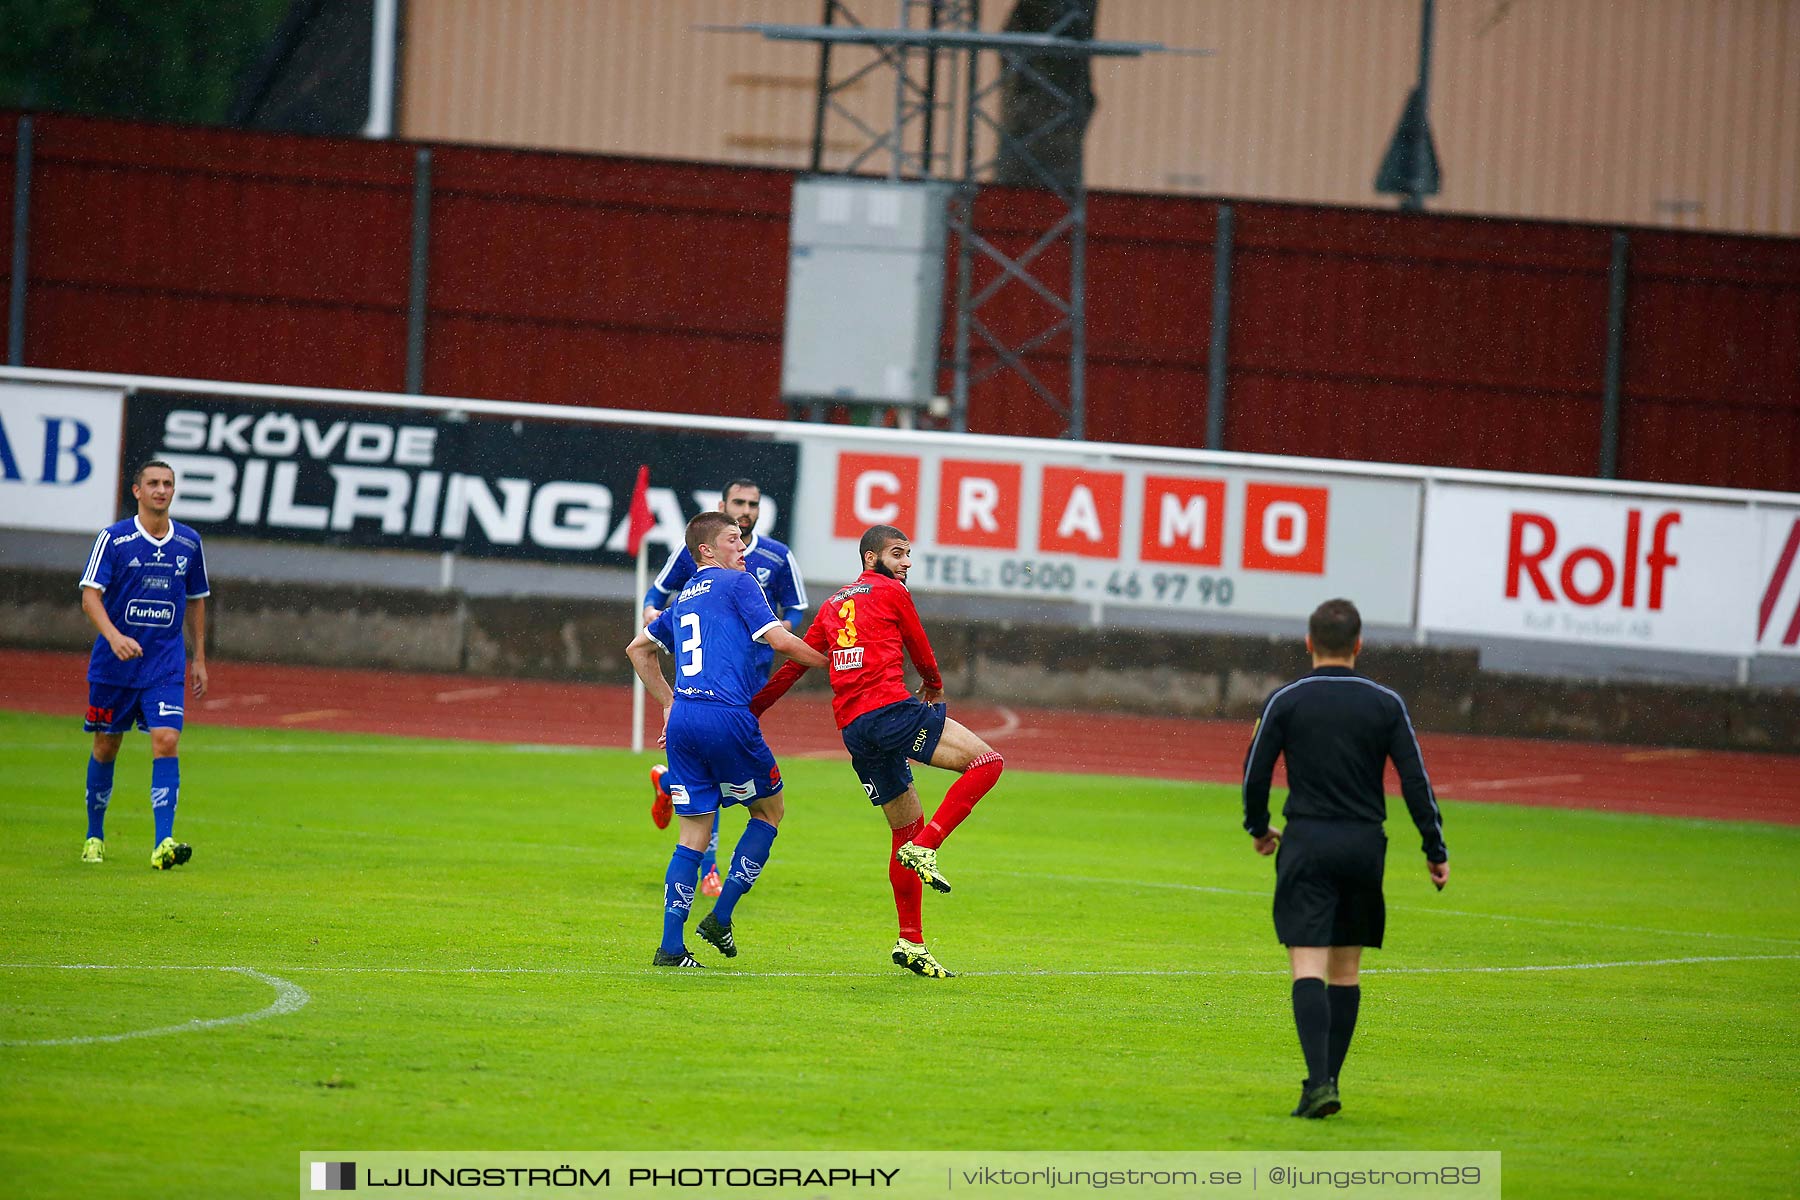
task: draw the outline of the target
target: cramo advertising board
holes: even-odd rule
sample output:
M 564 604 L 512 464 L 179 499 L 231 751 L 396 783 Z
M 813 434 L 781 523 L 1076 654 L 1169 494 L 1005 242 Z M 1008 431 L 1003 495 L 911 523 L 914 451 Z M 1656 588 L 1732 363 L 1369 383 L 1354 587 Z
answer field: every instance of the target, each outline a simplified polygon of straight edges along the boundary
M 915 540 L 912 583 L 926 589 L 1213 613 L 1300 618 L 1332 596 L 1354 596 L 1369 622 L 1410 625 L 1421 487 L 1413 480 L 1118 457 L 1046 443 L 1027 449 L 1013 441 L 969 444 L 891 437 L 877 453 L 810 436 L 802 451 L 799 493 L 807 499 L 796 525 L 794 548 L 811 573 L 828 578 L 854 575 L 858 538 L 871 524 L 895 525 Z
M 1427 503 L 1420 598 L 1420 623 L 1428 630 L 1583 643 L 1737 655 L 1752 652 L 1756 606 L 1751 595 L 1761 531 L 1753 513 L 1742 505 L 1676 499 L 1443 484 L 1433 487 Z

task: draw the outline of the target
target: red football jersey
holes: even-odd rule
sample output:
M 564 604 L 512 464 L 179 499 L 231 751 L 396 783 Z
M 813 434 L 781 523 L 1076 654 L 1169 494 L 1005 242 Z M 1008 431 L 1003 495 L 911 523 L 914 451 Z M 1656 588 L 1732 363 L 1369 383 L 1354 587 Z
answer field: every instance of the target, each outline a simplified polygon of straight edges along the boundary
M 828 657 L 835 720 L 840 730 L 864 714 L 909 697 L 904 675 L 904 656 L 909 656 L 927 686 L 936 689 L 943 687 L 938 665 L 906 586 L 892 577 L 867 570 L 854 582 L 831 595 L 820 607 L 803 640 Z M 760 715 L 792 686 L 808 668 L 790 659 L 751 702 L 751 712 Z

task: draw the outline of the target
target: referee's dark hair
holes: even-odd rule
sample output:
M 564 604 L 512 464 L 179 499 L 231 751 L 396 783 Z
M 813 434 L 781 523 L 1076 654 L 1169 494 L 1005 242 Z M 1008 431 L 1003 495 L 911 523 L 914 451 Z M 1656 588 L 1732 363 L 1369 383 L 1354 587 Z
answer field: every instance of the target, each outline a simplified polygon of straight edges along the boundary
M 1359 611 L 1351 600 L 1339 598 L 1329 600 L 1318 606 L 1309 618 L 1308 631 L 1314 652 L 1337 657 L 1345 657 L 1353 653 L 1361 631 L 1362 624 Z

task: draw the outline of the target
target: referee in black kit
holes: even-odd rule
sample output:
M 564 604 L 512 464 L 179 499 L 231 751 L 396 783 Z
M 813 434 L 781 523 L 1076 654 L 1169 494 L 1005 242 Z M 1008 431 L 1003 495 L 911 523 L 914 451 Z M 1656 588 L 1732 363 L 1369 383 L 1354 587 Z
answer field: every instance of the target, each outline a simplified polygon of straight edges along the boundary
M 1353 602 L 1335 598 L 1320 605 L 1309 618 L 1307 644 L 1314 670 L 1274 692 L 1264 706 L 1247 754 L 1243 787 L 1244 825 L 1260 855 L 1278 852 L 1274 909 L 1275 932 L 1290 954 L 1294 1018 L 1308 1073 L 1294 1117 L 1323 1118 L 1342 1109 L 1336 1081 L 1354 1032 L 1360 1000 L 1359 969 L 1362 948 L 1382 946 L 1386 912 L 1382 886 L 1386 846 L 1384 760 L 1393 759 L 1407 807 L 1418 829 L 1431 880 L 1440 891 L 1450 876 L 1440 815 L 1404 701 L 1397 693 L 1354 671 L 1361 644 L 1361 617 Z M 1283 810 L 1286 831 L 1270 826 L 1269 793 L 1274 763 L 1285 753 L 1290 793 Z

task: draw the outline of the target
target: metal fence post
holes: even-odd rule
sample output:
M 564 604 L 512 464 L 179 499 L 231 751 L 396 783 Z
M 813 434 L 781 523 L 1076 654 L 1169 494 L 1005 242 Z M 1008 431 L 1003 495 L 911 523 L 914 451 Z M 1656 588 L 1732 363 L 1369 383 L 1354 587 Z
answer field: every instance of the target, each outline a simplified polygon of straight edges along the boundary
M 13 218 L 7 363 L 12 366 L 23 366 L 28 267 L 30 190 L 33 150 L 33 121 L 30 115 L 22 115 L 18 120 L 13 197 Z
M 1629 235 L 1622 231 L 1614 231 L 1612 238 L 1603 387 L 1599 478 L 1617 479 L 1620 435 L 1622 366 L 1628 281 Z
M 1208 379 L 1206 433 L 1206 447 L 1210 450 L 1223 450 L 1228 378 L 1228 336 L 1231 307 L 1231 284 L 1235 218 L 1233 205 L 1221 204 L 1218 211 L 1215 243 L 1210 342 L 1208 353 Z
M 427 319 L 432 159 L 429 147 L 416 150 L 411 239 L 411 261 L 408 308 L 405 391 L 412 394 L 422 394 L 424 389 L 425 348 Z

